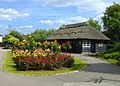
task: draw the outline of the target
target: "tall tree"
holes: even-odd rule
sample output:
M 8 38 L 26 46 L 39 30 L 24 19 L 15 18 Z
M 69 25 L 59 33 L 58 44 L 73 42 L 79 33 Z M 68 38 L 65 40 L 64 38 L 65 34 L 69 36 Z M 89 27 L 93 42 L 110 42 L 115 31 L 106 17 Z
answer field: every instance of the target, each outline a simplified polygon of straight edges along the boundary
M 14 36 L 14 37 L 19 39 L 21 42 L 24 38 L 23 35 L 17 31 L 15 30 L 11 30 L 9 34 L 10 35 Z
M 34 38 L 35 41 L 41 41 L 42 42 L 43 41 L 56 30 L 52 29 L 53 30 L 47 30 L 39 29 L 37 30 L 36 30 L 32 33 L 29 35 L 33 38 Z
M 114 4 L 106 8 L 105 13 L 104 11 L 104 16 L 102 17 L 103 23 L 103 25 L 106 30 L 106 35 L 110 38 L 112 38 L 110 39 L 117 42 L 118 40 L 120 43 L 120 4 L 118 4 L 114 3 Z
M 91 18 L 88 20 L 88 21 L 90 25 L 97 29 L 99 31 L 101 31 L 102 27 L 99 25 L 98 21 Z

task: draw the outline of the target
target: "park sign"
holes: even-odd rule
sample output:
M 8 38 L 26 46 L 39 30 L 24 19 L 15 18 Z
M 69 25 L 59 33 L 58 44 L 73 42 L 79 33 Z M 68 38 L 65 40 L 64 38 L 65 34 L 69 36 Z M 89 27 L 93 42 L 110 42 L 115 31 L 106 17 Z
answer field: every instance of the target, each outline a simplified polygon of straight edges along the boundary
M 2 43 L 2 35 L 0 35 L 0 43 Z

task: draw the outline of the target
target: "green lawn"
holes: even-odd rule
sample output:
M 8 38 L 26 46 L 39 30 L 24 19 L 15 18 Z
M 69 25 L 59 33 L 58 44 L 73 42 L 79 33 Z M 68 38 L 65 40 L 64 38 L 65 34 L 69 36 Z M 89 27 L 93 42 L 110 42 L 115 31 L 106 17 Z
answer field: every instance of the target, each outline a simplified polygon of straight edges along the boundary
M 98 58 L 107 62 L 112 63 L 110 64 L 115 64 L 116 65 L 119 61 L 115 59 L 106 59 L 102 57 L 95 57 Z
M 112 64 L 116 64 L 120 61 L 113 59 L 106 59 L 104 60 Z
M 4 71 L 9 73 L 16 74 L 31 75 L 36 75 L 34 76 L 41 75 L 49 75 L 53 74 L 66 73 L 70 73 L 75 71 L 80 70 L 86 67 L 86 63 L 78 58 L 75 58 L 75 64 L 74 62 L 75 65 L 71 68 L 67 68 L 63 70 L 48 71 L 20 71 L 16 70 L 15 64 L 13 63 L 12 58 L 12 52 L 8 52 L 7 55 L 7 56 L 4 61 L 3 64 L 3 66 L 2 67 Z

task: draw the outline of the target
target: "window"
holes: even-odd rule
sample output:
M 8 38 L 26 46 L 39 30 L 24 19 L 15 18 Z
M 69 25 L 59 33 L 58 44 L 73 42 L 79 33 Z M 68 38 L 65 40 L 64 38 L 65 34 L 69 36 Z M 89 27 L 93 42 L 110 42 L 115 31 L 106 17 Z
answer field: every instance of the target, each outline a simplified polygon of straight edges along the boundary
M 103 47 L 103 43 L 99 43 L 98 45 L 99 47 Z
M 79 41 L 77 40 L 75 41 L 76 47 L 79 47 Z
M 85 47 L 90 47 L 91 44 L 90 41 L 83 41 L 82 46 Z

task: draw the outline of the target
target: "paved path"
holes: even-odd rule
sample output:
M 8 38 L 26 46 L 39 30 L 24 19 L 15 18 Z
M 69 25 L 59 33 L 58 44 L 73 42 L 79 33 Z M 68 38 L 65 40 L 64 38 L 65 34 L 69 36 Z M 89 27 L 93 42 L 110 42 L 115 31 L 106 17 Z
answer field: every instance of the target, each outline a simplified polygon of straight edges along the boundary
M 13 75 L 5 73 L 1 71 L 0 72 L 0 86 L 120 86 L 120 67 L 114 65 L 108 64 L 108 63 L 95 58 L 93 58 L 87 55 L 83 54 L 84 55 L 76 54 L 72 54 L 76 57 L 78 57 L 88 62 L 88 66 L 85 70 L 70 74 L 55 75 L 45 76 L 27 76 Z M 4 50 L 0 49 L 0 66 L 2 63 L 3 59 L 4 59 L 6 54 L 6 50 Z

